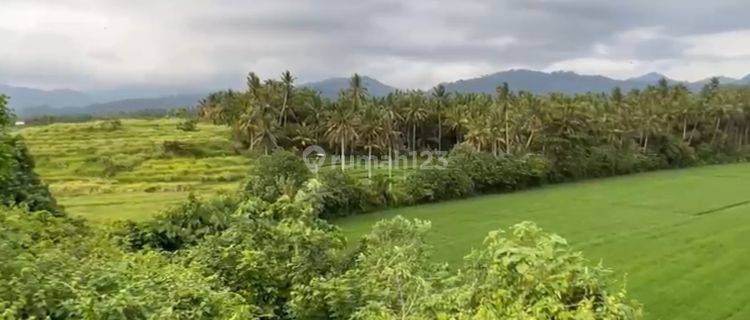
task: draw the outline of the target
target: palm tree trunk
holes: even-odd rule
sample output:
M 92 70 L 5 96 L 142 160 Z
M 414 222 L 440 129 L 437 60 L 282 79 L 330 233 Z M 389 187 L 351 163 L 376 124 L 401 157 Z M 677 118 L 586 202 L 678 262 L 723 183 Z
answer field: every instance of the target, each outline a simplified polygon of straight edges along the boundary
M 525 146 L 527 152 L 531 144 L 534 137 L 535 132 L 536 131 L 532 130 L 531 131 Z
M 721 118 L 719 117 L 716 118 L 716 123 L 713 135 L 712 134 L 711 144 L 713 145 L 717 136 L 720 126 Z
M 687 118 L 684 118 L 683 121 L 682 139 L 684 141 L 686 139 L 687 135 Z
M 282 107 L 279 117 L 279 119 L 278 121 L 281 126 L 283 126 L 285 121 L 285 112 L 287 101 L 287 92 L 285 92 L 284 95 Z
M 372 179 L 372 171 L 371 164 L 372 150 L 372 146 L 368 146 L 368 157 L 367 161 L 368 171 L 368 179 Z
M 438 150 L 441 151 L 442 151 L 442 126 L 441 115 L 438 111 Z
M 345 141 L 343 138 L 341 141 L 341 167 L 342 171 L 345 171 L 345 163 L 346 159 L 345 154 Z
M 416 123 L 414 123 L 412 127 L 412 151 L 416 152 Z
M 388 147 L 388 167 L 389 187 L 389 191 L 391 191 L 392 187 L 392 159 L 393 151 L 392 144 L 389 140 Z

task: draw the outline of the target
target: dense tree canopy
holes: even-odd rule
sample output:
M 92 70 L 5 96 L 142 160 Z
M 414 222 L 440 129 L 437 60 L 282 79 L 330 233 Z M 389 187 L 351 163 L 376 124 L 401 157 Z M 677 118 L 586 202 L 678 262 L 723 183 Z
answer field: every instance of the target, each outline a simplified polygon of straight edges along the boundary
M 61 214 L 55 200 L 45 185 L 34 171 L 34 162 L 21 137 L 10 133 L 10 127 L 13 123 L 13 115 L 7 107 L 7 97 L 0 95 L 0 205 L 26 205 L 32 210 L 46 210 L 52 213 Z
M 750 88 L 720 87 L 717 79 L 710 81 L 700 93 L 691 93 L 683 84 L 669 85 L 665 79 L 653 86 L 624 93 L 617 88 L 610 94 L 584 94 L 572 96 L 561 94 L 537 95 L 526 92 L 515 92 L 505 84 L 499 84 L 496 95 L 447 92 L 444 87 L 438 86 L 429 92 L 418 91 L 396 92 L 382 98 L 368 96 L 356 74 L 352 79 L 350 88 L 343 91 L 335 101 L 327 101 L 309 89 L 294 87 L 291 75 L 286 71 L 281 80 L 261 80 L 251 72 L 245 92 L 217 92 L 204 99 L 200 106 L 202 117 L 216 123 L 233 126 L 239 140 L 248 148 L 263 150 L 276 147 L 301 149 L 311 144 L 331 147 L 331 151 L 342 154 L 389 154 L 393 151 L 450 150 L 455 145 L 466 141 L 478 150 L 496 154 L 543 154 L 552 159 L 560 179 L 579 177 L 588 169 L 587 161 L 606 161 L 626 155 L 633 159 L 658 155 L 654 160 L 670 166 L 684 166 L 695 160 L 709 160 L 717 155 L 731 155 L 745 150 L 750 138 Z M 617 165 L 610 165 L 608 174 L 617 173 Z

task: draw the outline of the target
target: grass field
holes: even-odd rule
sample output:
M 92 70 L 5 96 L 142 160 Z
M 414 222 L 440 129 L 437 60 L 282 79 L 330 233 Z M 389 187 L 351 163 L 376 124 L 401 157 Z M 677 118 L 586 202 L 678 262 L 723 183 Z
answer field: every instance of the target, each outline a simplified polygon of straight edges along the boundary
M 82 216 L 93 221 L 107 221 L 123 219 L 144 219 L 175 203 L 185 199 L 190 192 L 200 195 L 208 195 L 228 190 L 234 190 L 249 168 L 250 160 L 246 157 L 238 154 L 232 149 L 229 128 L 203 124 L 198 125 L 198 130 L 186 132 L 177 129 L 178 119 L 163 119 L 159 120 L 121 120 L 121 126 L 114 128 L 106 121 L 51 125 L 25 128 L 21 131 L 37 164 L 36 170 L 45 182 L 49 184 L 54 195 L 69 213 Z
M 248 156 L 240 155 L 233 149 L 230 128 L 199 123 L 197 131 L 184 132 L 176 128 L 181 119 L 138 120 L 126 118 L 116 129 L 107 121 L 95 121 L 80 123 L 66 123 L 24 128 L 19 132 L 25 139 L 36 162 L 36 171 L 50 187 L 58 202 L 63 205 L 68 213 L 84 217 L 90 221 L 101 222 L 126 219 L 139 220 L 145 219 L 164 209 L 185 199 L 189 193 L 206 196 L 236 190 L 250 167 L 252 161 Z M 424 164 L 423 160 L 404 157 L 392 172 L 395 179 L 403 179 L 414 164 Z M 355 164 L 350 157 L 347 161 L 349 167 L 348 172 L 354 176 L 362 178 L 368 176 L 364 159 Z M 387 162 L 381 161 L 373 169 L 374 174 L 388 174 Z M 338 169 L 338 165 L 332 163 L 330 156 L 320 170 Z
M 750 273 L 750 246 L 747 241 L 750 234 L 750 163 L 659 172 L 551 186 L 540 189 L 509 194 L 484 196 L 463 200 L 404 208 L 350 217 L 337 221 L 351 240 L 362 235 L 378 220 L 399 215 L 433 221 L 429 240 L 434 247 L 436 260 L 457 264 L 472 247 L 479 246 L 489 231 L 527 220 L 535 222 L 548 231 L 564 237 L 594 263 L 601 260 L 622 278 L 626 275 L 627 288 L 634 298 L 643 303 L 648 319 L 750 319 Z

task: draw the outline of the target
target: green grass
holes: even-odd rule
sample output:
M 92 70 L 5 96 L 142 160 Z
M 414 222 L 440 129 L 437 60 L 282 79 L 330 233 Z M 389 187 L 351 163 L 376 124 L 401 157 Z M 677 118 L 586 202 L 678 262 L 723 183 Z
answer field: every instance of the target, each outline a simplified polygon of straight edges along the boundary
M 36 171 L 49 186 L 53 194 L 68 213 L 98 222 L 103 222 L 126 219 L 143 220 L 184 199 L 192 192 L 199 195 L 207 196 L 236 189 L 249 170 L 251 159 L 238 153 L 233 149 L 230 128 L 199 123 L 197 131 L 185 132 L 177 129 L 178 119 L 141 120 L 137 119 L 123 119 L 121 128 L 113 130 L 106 128 L 107 121 L 95 121 L 80 123 L 65 123 L 23 128 L 19 132 L 25 139 L 36 162 Z M 423 164 L 425 159 L 406 158 L 399 164 L 394 164 L 393 175 L 394 179 L 403 179 L 414 163 Z M 349 164 L 348 172 L 358 178 L 367 178 L 367 168 L 363 160 L 356 164 Z M 187 149 L 177 154 L 164 151 L 164 141 L 177 141 Z M 373 174 L 388 175 L 387 162 L 381 161 L 373 167 Z M 337 165 L 331 165 L 329 161 L 321 170 L 339 169 Z
M 750 163 L 667 171 L 557 185 L 517 193 L 485 196 L 462 200 L 397 209 L 345 218 L 337 221 L 349 239 L 355 239 L 367 231 L 378 220 L 399 215 L 433 221 L 429 241 L 434 247 L 436 261 L 449 261 L 456 266 L 471 248 L 479 246 L 489 231 L 524 221 L 533 221 L 548 231 L 564 236 L 574 248 L 583 252 L 594 263 L 601 261 L 626 280 L 629 293 L 644 305 L 648 319 L 750 319 L 750 273 L 750 248 L 747 237 L 750 233 L 750 181 Z
M 102 127 L 103 121 L 30 127 L 20 130 L 36 162 L 36 171 L 49 186 L 54 195 L 69 213 L 95 221 L 108 221 L 124 219 L 145 219 L 167 207 L 185 199 L 191 191 L 199 195 L 208 195 L 235 189 L 239 181 L 245 176 L 251 160 L 233 151 L 229 127 L 200 124 L 197 131 L 187 132 L 176 129 L 180 119 L 161 119 L 157 120 L 121 120 L 122 128 L 111 130 Z M 164 141 L 178 141 L 188 149 L 185 153 L 169 153 L 164 150 Z

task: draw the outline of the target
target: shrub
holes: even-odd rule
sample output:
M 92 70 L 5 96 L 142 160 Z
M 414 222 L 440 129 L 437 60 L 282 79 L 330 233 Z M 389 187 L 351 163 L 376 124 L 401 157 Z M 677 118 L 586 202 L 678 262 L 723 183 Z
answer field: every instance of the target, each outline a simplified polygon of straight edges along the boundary
M 420 203 L 445 200 L 467 196 L 473 192 L 473 184 L 470 176 L 461 169 L 449 166 L 448 168 L 440 168 L 420 169 L 413 172 L 408 176 L 403 185 L 404 193 L 410 196 L 410 203 Z
M 187 119 L 182 121 L 177 124 L 177 129 L 183 131 L 189 132 L 198 130 L 197 125 L 197 120 L 193 119 Z
M 370 207 L 369 196 L 366 188 L 360 184 L 357 179 L 352 177 L 341 170 L 333 169 L 322 172 L 319 179 L 322 185 L 321 192 L 322 192 L 323 206 L 321 216 L 325 218 L 341 217 L 365 211 Z
M 282 195 L 293 195 L 306 181 L 313 176 L 301 158 L 291 152 L 282 150 L 277 150 L 271 154 L 258 157 L 256 161 L 251 168 L 244 189 L 249 195 L 258 197 L 266 201 L 273 201 Z
M 463 144 L 452 150 L 449 156 L 449 165 L 457 170 L 465 172 L 471 179 L 474 185 L 474 190 L 478 192 L 487 192 L 510 191 L 543 184 L 549 172 L 550 163 L 545 157 L 531 154 L 521 156 L 504 154 L 499 156 L 477 151 L 471 146 Z
M 202 270 L 205 276 L 218 278 L 223 286 L 242 296 L 250 304 L 258 306 L 265 318 L 280 319 L 290 319 L 288 303 L 293 291 L 307 286 L 312 280 L 330 272 L 335 265 L 338 254 L 344 247 L 343 238 L 337 228 L 318 218 L 320 203 L 319 183 L 313 180 L 305 185 L 293 198 L 283 197 L 272 203 L 266 203 L 258 199 L 249 199 L 240 205 L 231 227 L 220 234 L 208 237 L 198 245 L 186 252 L 185 262 Z
M 56 201 L 50 192 L 48 186 L 44 184 L 34 171 L 35 164 L 31 155 L 20 137 L 16 136 L 12 137 L 0 132 L 0 165 L 0 205 L 12 206 L 13 205 L 22 205 L 26 206 L 33 211 L 45 210 L 56 215 L 61 215 L 63 214 Z
M 122 225 L 119 234 L 126 247 L 137 250 L 145 248 L 150 248 L 168 251 L 174 251 L 197 243 L 206 236 L 219 233 L 229 227 L 232 214 L 237 207 L 239 201 L 229 196 L 220 196 L 203 201 L 199 200 L 191 194 L 185 202 L 161 213 L 146 222 L 137 223 L 127 222 Z
M 546 233 L 531 223 L 523 223 L 513 226 L 507 233 L 500 230 L 489 233 L 483 248 L 474 251 L 465 258 L 466 263 L 457 272 L 450 272 L 446 266 L 430 262 L 430 248 L 424 239 L 430 223 L 398 217 L 376 224 L 370 234 L 366 235 L 343 271 L 313 279 L 309 286 L 301 287 L 293 293 L 292 312 L 297 318 L 356 319 L 638 319 L 642 317 L 640 306 L 626 298 L 624 289 L 609 291 L 612 284 L 608 271 L 600 266 L 593 267 L 577 252 L 572 252 L 563 238 Z
M 465 258 L 466 263 L 451 282 L 454 286 L 443 292 L 438 314 L 449 315 L 453 318 L 490 318 L 513 319 L 527 318 L 532 319 L 637 319 L 642 317 L 640 306 L 626 298 L 624 289 L 609 291 L 612 283 L 609 277 L 610 272 L 601 266 L 591 267 L 580 253 L 572 251 L 565 240 L 556 235 L 545 233 L 532 223 L 526 222 L 513 226 L 507 233 L 500 230 L 491 232 L 484 242 L 484 248 L 475 250 Z
M 123 126 L 121 121 L 119 119 L 115 119 L 113 120 L 108 120 L 97 123 L 96 128 L 96 129 L 104 131 L 113 131 L 122 129 Z
M 50 216 L 44 212 L 31 212 L 0 207 L 0 267 L 0 314 L 7 319 L 200 319 L 227 318 L 253 318 L 259 316 L 257 309 L 247 304 L 236 294 L 220 288 L 212 278 L 204 277 L 197 269 L 171 263 L 167 257 L 153 252 L 125 253 L 96 230 L 86 228 L 80 221 Z
M 158 151 L 161 157 L 165 158 L 176 157 L 201 157 L 205 155 L 204 151 L 193 144 L 186 142 L 170 140 L 167 140 L 162 142 Z

